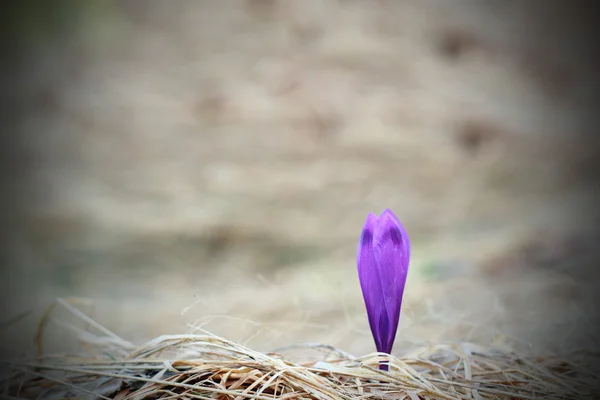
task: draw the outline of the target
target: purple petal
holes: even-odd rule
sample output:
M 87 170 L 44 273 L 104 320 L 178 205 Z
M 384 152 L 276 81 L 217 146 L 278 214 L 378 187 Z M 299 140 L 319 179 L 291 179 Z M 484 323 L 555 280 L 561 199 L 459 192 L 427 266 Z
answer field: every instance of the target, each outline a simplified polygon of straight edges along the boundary
M 380 324 L 378 334 L 380 335 L 381 351 L 390 354 L 398 326 L 401 304 L 407 276 L 410 251 L 410 245 L 407 233 L 402 225 L 393 213 L 389 209 L 384 211 L 378 220 L 373 233 L 373 252 L 381 284 L 380 300 L 387 316 L 379 316 Z
M 380 321 L 382 317 L 387 319 L 387 312 L 385 309 L 385 304 L 381 298 L 382 289 L 380 276 L 373 249 L 373 241 L 374 231 L 378 223 L 378 219 L 376 215 L 369 213 L 360 237 L 357 253 L 357 262 L 359 279 L 364 299 L 370 326 L 376 345 L 379 352 L 383 345 L 381 341 L 382 337 L 381 333 L 383 328 L 387 330 L 386 326 L 381 326 Z
M 404 257 L 406 261 L 406 265 L 408 265 L 410 258 L 410 242 L 409 237 L 403 225 L 396 216 L 390 209 L 386 209 L 379 218 L 380 221 L 384 216 L 390 219 L 389 223 L 395 225 L 399 231 L 402 238 L 402 248 L 404 252 Z

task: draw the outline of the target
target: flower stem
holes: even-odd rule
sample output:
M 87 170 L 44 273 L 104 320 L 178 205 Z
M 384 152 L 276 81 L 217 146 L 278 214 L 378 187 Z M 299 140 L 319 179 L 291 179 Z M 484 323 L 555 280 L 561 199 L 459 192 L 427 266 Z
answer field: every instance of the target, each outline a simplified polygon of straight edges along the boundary
M 379 365 L 379 369 L 383 371 L 389 371 L 389 368 L 388 361 L 380 361 Z

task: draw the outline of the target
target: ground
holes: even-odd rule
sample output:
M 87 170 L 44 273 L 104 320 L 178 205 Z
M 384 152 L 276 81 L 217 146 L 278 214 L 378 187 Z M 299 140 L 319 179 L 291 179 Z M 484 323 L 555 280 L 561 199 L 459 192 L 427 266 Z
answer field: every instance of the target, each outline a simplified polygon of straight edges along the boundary
M 35 310 L 3 333 L 31 332 L 41 308 L 57 296 L 82 298 L 81 308 L 123 337 L 139 342 L 161 334 L 186 332 L 200 327 L 263 351 L 298 342 L 325 342 L 357 355 L 374 351 L 357 279 L 355 260 L 356 244 L 367 213 L 391 208 L 405 224 L 413 243 L 412 258 L 395 352 L 402 352 L 418 344 L 462 340 L 511 344 L 525 348 L 559 347 L 581 337 L 582 323 L 590 323 L 586 306 L 594 293 L 579 281 L 591 278 L 586 267 L 593 244 L 585 228 L 596 221 L 584 176 L 594 156 L 587 140 L 596 92 L 587 80 L 588 64 L 574 44 L 564 12 L 532 2 L 423 1 L 261 0 L 219 2 L 197 1 L 93 3 L 83 11 L 77 33 L 38 49 L 20 75 L 18 101 L 26 110 L 19 128 L 19 209 L 11 214 L 8 261 L 10 267 L 4 290 L 12 316 Z M 54 347 L 66 342 L 56 333 Z

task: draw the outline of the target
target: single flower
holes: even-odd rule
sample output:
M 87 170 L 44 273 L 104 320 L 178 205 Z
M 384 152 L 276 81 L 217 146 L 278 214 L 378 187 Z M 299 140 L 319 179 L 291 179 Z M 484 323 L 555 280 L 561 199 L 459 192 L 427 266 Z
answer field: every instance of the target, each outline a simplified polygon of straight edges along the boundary
M 357 262 L 359 279 L 366 307 L 370 327 L 378 352 L 390 354 L 392 349 L 399 321 L 401 305 L 407 277 L 410 255 L 410 242 L 406 231 L 396 216 L 387 208 L 379 217 L 369 212 L 359 241 L 357 255 Z M 387 370 L 387 364 L 380 367 Z

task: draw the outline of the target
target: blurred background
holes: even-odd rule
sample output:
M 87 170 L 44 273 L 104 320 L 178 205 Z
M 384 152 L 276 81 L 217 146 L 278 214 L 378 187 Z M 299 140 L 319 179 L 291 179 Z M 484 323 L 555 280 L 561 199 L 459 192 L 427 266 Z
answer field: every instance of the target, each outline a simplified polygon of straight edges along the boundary
M 367 213 L 391 208 L 406 225 L 414 248 L 395 351 L 398 356 L 419 344 L 466 341 L 538 350 L 571 348 L 592 342 L 597 277 L 594 228 L 600 221 L 593 201 L 597 190 L 591 179 L 596 155 L 596 107 L 599 95 L 589 13 L 579 5 L 552 6 L 542 1 L 409 0 L 71 1 L 26 1 L 5 7 L 3 82 L 3 188 L 6 204 L 3 208 L 2 344 L 11 350 L 28 351 L 41 311 L 57 297 L 74 297 L 82 310 L 119 335 L 136 343 L 164 334 L 194 332 L 199 327 L 263 351 L 300 342 L 324 342 L 359 356 L 374 351 L 356 273 L 355 248 Z M 57 323 L 48 346 L 66 345 Z

